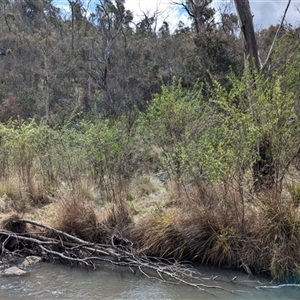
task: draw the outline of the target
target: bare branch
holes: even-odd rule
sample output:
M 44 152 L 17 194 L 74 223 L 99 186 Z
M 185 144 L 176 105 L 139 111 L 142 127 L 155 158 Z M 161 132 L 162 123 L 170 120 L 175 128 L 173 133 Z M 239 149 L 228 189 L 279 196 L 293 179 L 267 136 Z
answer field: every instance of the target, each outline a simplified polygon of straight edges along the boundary
M 111 244 L 104 244 L 93 243 L 86 241 L 62 231 L 34 221 L 22 219 L 17 219 L 13 222 L 27 223 L 46 230 L 51 231 L 59 236 L 56 238 L 46 238 L 40 235 L 45 233 L 15 233 L 7 231 L 0 231 L 1 249 L 4 254 L 16 255 L 18 247 L 19 241 L 23 242 L 22 251 L 26 253 L 26 246 L 30 255 L 35 251 L 35 255 L 50 259 L 58 259 L 64 262 L 81 265 L 95 269 L 97 261 L 102 262 L 108 262 L 114 265 L 127 267 L 134 272 L 138 269 L 143 276 L 154 279 L 173 284 L 184 284 L 208 292 L 209 289 L 223 289 L 221 286 L 204 284 L 203 281 L 212 280 L 204 277 L 195 269 L 191 266 L 186 264 L 182 264 L 175 261 L 156 257 L 148 257 L 143 254 L 136 254 L 133 243 L 129 239 L 114 235 L 111 238 Z M 15 244 L 16 250 L 12 252 L 4 247 L 9 244 Z
M 255 288 L 260 289 L 279 289 L 285 287 L 295 287 L 299 288 L 300 286 L 300 284 L 280 284 L 282 285 L 270 286 L 258 286 Z
M 291 0 L 288 1 L 288 2 L 282 18 L 280 25 L 278 27 L 273 40 L 270 48 L 266 59 L 262 67 L 262 70 L 265 67 L 271 56 L 273 52 L 275 43 L 277 39 L 279 33 L 282 27 L 288 10 L 291 2 Z

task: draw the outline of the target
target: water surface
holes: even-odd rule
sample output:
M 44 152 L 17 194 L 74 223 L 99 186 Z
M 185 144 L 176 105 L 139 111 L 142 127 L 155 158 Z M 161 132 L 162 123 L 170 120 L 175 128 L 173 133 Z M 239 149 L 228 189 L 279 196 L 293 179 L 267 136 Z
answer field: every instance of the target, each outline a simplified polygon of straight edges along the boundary
M 168 283 L 148 278 L 140 274 L 134 274 L 127 268 L 106 266 L 100 267 L 95 271 L 79 268 L 50 263 L 40 263 L 33 267 L 29 268 L 31 274 L 21 277 L 14 277 L 0 278 L 0 286 L 1 292 L 0 299 L 71 299 L 106 299 L 110 300 L 119 299 L 132 299 L 136 300 L 161 299 L 171 300 L 194 299 L 203 299 L 207 300 L 214 299 L 269 299 L 300 299 L 300 288 L 294 287 L 287 287 L 279 289 L 256 289 L 259 285 L 258 281 L 268 283 L 269 278 L 265 277 L 249 278 L 246 274 L 237 272 L 210 268 L 197 268 L 201 273 L 208 278 L 212 276 L 216 277 L 215 280 L 204 280 L 203 284 L 220 286 L 223 289 L 215 289 L 211 288 L 203 290 L 188 286 Z M 236 280 L 231 281 L 236 275 Z

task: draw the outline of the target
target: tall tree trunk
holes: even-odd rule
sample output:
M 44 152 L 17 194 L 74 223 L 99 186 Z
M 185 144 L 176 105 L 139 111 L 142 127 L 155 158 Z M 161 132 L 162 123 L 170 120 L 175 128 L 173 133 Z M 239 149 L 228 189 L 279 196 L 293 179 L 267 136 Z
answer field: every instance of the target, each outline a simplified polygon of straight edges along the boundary
M 251 66 L 256 68 L 259 72 L 261 67 L 258 52 L 257 42 L 256 40 L 252 17 L 253 19 L 253 17 L 251 13 L 249 2 L 248 0 L 234 0 L 235 4 L 240 20 L 240 24 L 241 28 L 244 38 L 245 52 L 246 56 L 250 59 Z M 254 61 L 254 67 L 253 64 L 253 59 Z
M 72 30 L 71 35 L 71 47 L 72 51 L 74 50 L 75 46 L 75 42 L 74 23 L 75 19 L 74 14 L 74 2 L 70 0 L 68 0 L 71 10 L 71 32 Z
M 257 155 L 257 160 L 253 165 L 254 187 L 255 191 L 260 191 L 264 189 L 268 189 L 274 187 L 275 177 L 275 170 L 272 152 L 272 148 L 271 137 L 266 135 L 260 139 L 257 143 L 256 147 Z M 250 6 L 248 0 L 234 0 L 235 4 L 240 20 L 240 24 L 244 39 L 245 50 L 245 54 L 250 63 L 250 67 L 257 70 L 259 73 L 261 70 L 261 66 L 258 53 L 258 49 L 255 34 Z M 249 99 L 251 107 L 253 106 L 255 99 Z M 260 122 L 259 118 L 257 122 Z
M 44 69 L 45 67 L 44 76 L 44 81 L 45 99 L 45 112 L 46 124 L 49 124 L 50 106 L 50 95 L 49 78 L 48 61 L 48 59 L 45 53 L 44 54 Z

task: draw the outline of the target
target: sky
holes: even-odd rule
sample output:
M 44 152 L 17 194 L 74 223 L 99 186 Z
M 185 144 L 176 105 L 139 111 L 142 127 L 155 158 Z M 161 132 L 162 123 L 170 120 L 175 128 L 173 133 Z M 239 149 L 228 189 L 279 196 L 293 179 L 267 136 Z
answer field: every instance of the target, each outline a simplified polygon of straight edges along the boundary
M 189 25 L 190 21 L 184 10 L 177 5 L 172 5 L 172 2 L 182 2 L 182 0 L 126 0 L 125 3 L 126 8 L 132 11 L 135 17 L 133 21 L 138 22 L 145 13 L 150 13 L 155 11 L 159 11 L 159 22 L 157 26 L 158 29 L 164 20 L 168 22 L 171 30 L 177 29 L 178 22 L 182 21 L 185 25 Z M 256 30 L 260 30 L 268 27 L 271 25 L 275 25 L 281 22 L 281 19 L 287 4 L 289 0 L 249 0 L 251 9 L 254 16 L 253 19 L 254 25 Z M 292 0 L 286 19 L 287 22 L 295 26 L 300 25 L 300 0 Z M 214 0 L 213 5 L 217 10 L 221 9 L 226 4 L 230 4 L 231 0 Z M 60 7 L 67 12 L 69 11 L 68 2 L 65 0 L 54 0 L 54 4 Z M 84 3 L 91 2 L 90 9 L 91 9 L 93 3 L 97 3 L 97 0 L 83 0 Z M 235 11 L 234 5 L 232 5 L 233 10 Z M 297 7 L 299 7 L 299 11 L 298 13 Z

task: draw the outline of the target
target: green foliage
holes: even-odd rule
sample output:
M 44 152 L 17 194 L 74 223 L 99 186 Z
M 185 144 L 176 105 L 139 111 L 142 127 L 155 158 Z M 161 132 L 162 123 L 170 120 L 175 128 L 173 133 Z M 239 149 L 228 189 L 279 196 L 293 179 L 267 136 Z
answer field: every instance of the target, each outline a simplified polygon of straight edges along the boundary
M 161 94 L 155 95 L 147 110 L 144 121 L 145 136 L 149 139 L 148 143 L 153 144 L 162 149 L 163 153 L 162 161 L 164 169 L 169 171 L 178 180 L 182 179 L 182 176 L 194 168 L 196 163 L 195 159 L 198 153 L 198 147 L 197 142 L 202 131 L 202 124 L 206 121 L 200 117 L 203 115 L 203 105 L 201 91 L 201 87 L 197 87 L 193 90 L 189 91 L 183 88 L 180 82 L 178 84 L 174 79 L 173 84 L 170 88 L 163 86 Z
M 37 141 L 36 138 L 38 129 L 35 121 L 26 122 L 18 118 L 17 120 L 9 122 L 5 128 L 2 124 L 2 141 L 1 145 L 5 154 L 9 157 L 8 163 L 10 164 L 6 167 L 12 168 L 17 171 L 17 173 L 25 184 L 30 184 L 32 177 L 32 173 L 31 173 L 37 145 Z
M 107 120 L 99 122 L 95 124 L 86 124 L 85 130 L 83 138 L 87 164 L 90 166 L 94 180 L 96 181 L 103 190 L 107 192 L 109 198 L 113 200 L 118 200 L 120 197 L 127 189 L 128 181 L 133 175 L 134 169 L 139 167 L 138 166 L 135 131 L 133 127 L 129 132 L 125 122 L 125 118 L 122 118 L 117 121 L 111 121 Z
M 297 207 L 300 205 L 300 184 L 294 184 L 289 187 L 289 190 L 293 204 Z
M 201 89 L 196 87 L 193 91 L 185 90 L 180 83 L 176 84 L 174 80 L 173 86 L 169 89 L 163 86 L 161 95 L 156 95 L 148 108 L 146 116 L 146 128 L 150 130 L 150 143 L 153 143 L 162 149 L 164 154 L 163 160 L 164 168 L 170 171 L 178 180 L 182 179 L 183 174 L 187 174 L 190 172 L 201 172 L 203 168 L 207 178 L 214 179 L 219 176 L 218 172 L 222 169 L 226 173 L 224 161 L 225 155 L 228 159 L 230 141 L 225 140 L 230 129 L 233 132 L 229 127 L 231 119 L 227 116 L 227 123 L 224 119 L 224 114 L 218 112 L 214 112 L 209 105 L 202 100 Z M 218 85 L 215 93 L 220 98 L 226 91 Z M 226 98 L 217 99 L 229 107 L 228 103 L 225 104 Z M 231 160 L 227 162 L 229 166 L 234 159 L 234 155 L 231 155 Z
M 27 122 L 20 119 L 10 122 L 6 125 L 0 124 L 0 133 L 1 139 L 0 143 L 1 157 L 1 176 L 6 177 L 17 174 L 21 183 L 26 185 L 29 192 L 33 193 L 33 180 L 42 181 L 44 190 L 51 194 L 60 189 L 62 185 L 72 190 L 84 179 L 92 178 L 106 194 L 106 198 L 115 200 L 125 192 L 128 181 L 134 174 L 134 169 L 138 167 L 140 157 L 136 148 L 136 135 L 134 126 L 128 131 L 125 117 L 114 122 L 106 121 L 100 121 L 94 124 L 87 122 L 78 123 L 77 127 L 72 127 L 68 124 L 60 129 L 54 129 L 46 125 L 33 121 Z
M 212 166 L 212 172 L 217 172 L 215 178 L 221 177 L 231 178 L 250 168 L 256 158 L 257 153 L 256 148 L 257 142 L 267 135 L 271 141 L 270 150 L 272 154 L 276 171 L 276 176 L 280 177 L 295 157 L 299 149 L 298 141 L 299 131 L 299 118 L 295 109 L 295 99 L 294 93 L 284 90 L 284 79 L 279 75 L 275 74 L 271 77 L 266 77 L 261 74 L 252 74 L 246 66 L 243 76 L 240 79 L 234 76 L 230 76 L 231 87 L 228 91 L 219 83 L 215 81 L 210 100 L 213 106 L 213 111 L 212 115 L 214 120 L 210 130 L 207 130 L 204 145 L 206 145 L 206 158 L 201 158 L 203 165 Z
M 242 180 L 246 170 L 250 170 L 257 157 L 256 145 L 259 140 L 266 136 L 270 137 L 271 143 L 271 151 L 273 156 L 277 179 L 281 179 L 284 172 L 293 160 L 298 152 L 299 120 L 295 107 L 295 98 L 293 93 L 284 89 L 284 78 L 276 74 L 267 78 L 261 74 L 253 74 L 247 66 L 241 79 L 231 74 L 228 78 L 230 85 L 230 89 L 226 88 L 215 80 L 211 89 L 209 103 L 203 100 L 201 87 L 197 86 L 192 90 L 185 90 L 180 83 L 175 83 L 169 88 L 163 86 L 161 94 L 155 95 L 146 112 L 144 123 L 148 143 L 155 145 L 163 150 L 163 168 L 168 171 L 179 180 L 185 175 L 190 176 L 194 173 L 203 174 L 208 181 L 212 182 L 220 180 Z
M 218 82 L 214 80 L 214 85 L 211 92 L 210 104 L 212 108 L 207 119 L 210 119 L 210 124 L 206 128 L 205 133 L 202 137 L 203 151 L 206 154 L 198 156 L 201 163 L 205 168 L 208 177 L 212 180 L 225 179 L 232 179 L 238 173 L 242 172 L 254 161 L 253 150 L 253 146 L 257 138 L 257 134 L 253 117 L 247 104 L 247 96 L 248 89 L 245 75 L 241 80 L 233 76 L 230 79 L 232 87 L 229 91 Z

